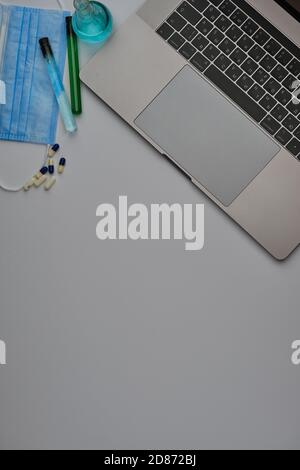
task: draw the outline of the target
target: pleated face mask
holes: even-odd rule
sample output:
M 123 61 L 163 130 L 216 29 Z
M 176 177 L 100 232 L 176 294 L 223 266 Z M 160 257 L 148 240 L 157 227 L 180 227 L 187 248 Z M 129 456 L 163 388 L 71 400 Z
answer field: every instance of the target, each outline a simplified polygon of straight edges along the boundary
M 39 38 L 48 36 L 62 77 L 63 75 L 66 53 L 66 40 L 65 17 L 69 13 L 61 11 L 37 9 L 0 4 L 0 139 L 43 144 L 54 144 L 58 117 L 58 108 L 47 73 L 46 65 L 39 46 Z

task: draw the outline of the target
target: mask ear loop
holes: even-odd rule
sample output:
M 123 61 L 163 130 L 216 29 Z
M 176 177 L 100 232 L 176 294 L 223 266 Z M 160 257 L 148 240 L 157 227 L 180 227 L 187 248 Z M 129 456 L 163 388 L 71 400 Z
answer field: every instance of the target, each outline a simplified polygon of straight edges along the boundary
M 17 188 L 11 188 L 4 186 L 1 182 L 0 184 L 0 189 L 4 190 L 3 191 L 16 193 L 24 190 L 24 183 L 21 187 Z M 48 152 L 50 147 L 48 144 L 46 147 L 46 152 L 44 158 L 44 162 L 42 165 L 42 167 L 47 165 L 48 157 Z
M 0 189 L 7 192 L 12 192 L 16 193 L 21 191 L 24 189 L 24 185 L 21 185 L 23 186 L 17 188 L 7 187 L 0 183 Z M 65 10 L 63 0 L 57 0 L 57 2 L 61 10 Z M 46 147 L 46 152 L 44 160 L 44 164 L 46 165 L 48 157 L 49 144 Z
M 58 5 L 59 5 L 62 10 L 65 10 L 64 4 L 63 0 L 57 0 Z

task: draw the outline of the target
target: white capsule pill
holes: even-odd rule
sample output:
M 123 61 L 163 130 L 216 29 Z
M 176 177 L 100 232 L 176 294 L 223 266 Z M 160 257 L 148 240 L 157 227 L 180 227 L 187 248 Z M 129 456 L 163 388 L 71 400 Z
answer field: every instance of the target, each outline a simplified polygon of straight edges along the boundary
M 42 175 L 39 179 L 35 178 L 34 183 L 35 187 L 38 188 L 43 184 L 46 182 L 47 178 L 47 176 L 46 175 Z
M 48 177 L 46 184 L 45 183 L 44 189 L 48 191 L 55 185 L 56 181 L 57 180 L 53 177 Z
M 30 188 L 34 185 L 35 181 L 35 179 L 33 178 L 26 183 L 25 184 L 23 187 L 24 191 L 29 191 Z

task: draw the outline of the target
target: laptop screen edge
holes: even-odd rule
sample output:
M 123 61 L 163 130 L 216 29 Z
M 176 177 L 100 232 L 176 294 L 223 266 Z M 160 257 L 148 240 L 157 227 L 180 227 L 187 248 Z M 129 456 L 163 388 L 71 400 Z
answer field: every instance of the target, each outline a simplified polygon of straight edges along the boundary
M 300 22 L 300 4 L 298 1 L 294 0 L 274 0 L 274 1 L 287 11 L 287 12 L 295 18 Z

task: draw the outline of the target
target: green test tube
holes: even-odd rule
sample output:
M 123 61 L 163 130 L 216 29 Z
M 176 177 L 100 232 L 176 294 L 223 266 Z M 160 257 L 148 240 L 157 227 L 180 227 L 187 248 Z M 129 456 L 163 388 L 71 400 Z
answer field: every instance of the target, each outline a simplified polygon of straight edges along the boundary
M 68 16 L 66 20 L 68 50 L 69 75 L 70 83 L 71 105 L 73 114 L 78 115 L 82 114 L 81 86 L 79 75 L 79 63 L 78 46 L 77 37 L 73 30 L 72 23 L 72 17 Z

